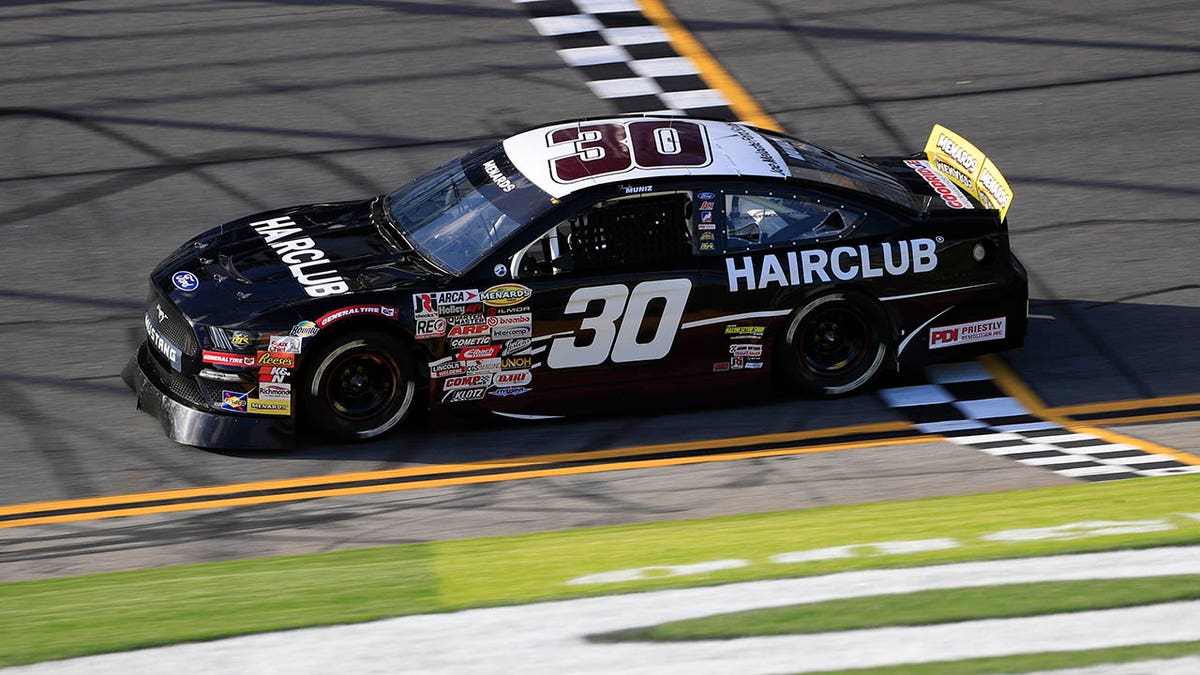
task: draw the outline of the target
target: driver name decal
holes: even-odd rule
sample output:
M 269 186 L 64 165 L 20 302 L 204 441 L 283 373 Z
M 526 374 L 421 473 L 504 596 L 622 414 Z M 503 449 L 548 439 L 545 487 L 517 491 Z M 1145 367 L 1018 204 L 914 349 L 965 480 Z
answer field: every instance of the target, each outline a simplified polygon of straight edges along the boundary
M 252 227 L 288 266 L 289 271 L 300 283 L 309 296 L 320 297 L 345 293 L 350 290 L 348 284 L 322 250 L 316 247 L 314 240 L 307 236 L 293 237 L 304 232 L 287 215 L 283 217 L 249 223 Z
M 938 260 L 935 241 L 931 239 L 921 238 L 892 243 L 884 242 L 873 247 L 867 245 L 834 247 L 831 251 L 816 249 L 788 252 L 784 255 L 767 254 L 759 258 L 747 256 L 726 259 L 728 285 L 729 291 L 765 289 L 772 285 L 786 287 L 838 280 L 842 281 L 929 272 L 937 268 Z M 873 266 L 873 261 L 881 259 L 882 266 Z M 872 248 L 880 254 L 872 256 Z

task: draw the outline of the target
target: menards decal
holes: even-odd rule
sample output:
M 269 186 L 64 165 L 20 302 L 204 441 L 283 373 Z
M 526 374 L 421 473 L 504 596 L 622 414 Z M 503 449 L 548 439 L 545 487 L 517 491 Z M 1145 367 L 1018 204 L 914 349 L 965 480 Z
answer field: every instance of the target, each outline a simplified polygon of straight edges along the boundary
M 986 207 L 1000 211 L 1000 218 L 1004 219 L 1013 198 L 1012 190 L 994 163 L 975 146 L 956 133 L 940 125 L 935 125 L 932 130 L 925 146 L 924 151 L 934 169 L 984 203 Z

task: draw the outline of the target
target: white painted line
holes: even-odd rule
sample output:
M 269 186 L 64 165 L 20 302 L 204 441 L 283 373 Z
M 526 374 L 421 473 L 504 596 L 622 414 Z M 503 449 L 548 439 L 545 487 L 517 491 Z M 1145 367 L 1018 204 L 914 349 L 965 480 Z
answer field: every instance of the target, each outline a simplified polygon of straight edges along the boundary
M 890 407 L 905 407 L 949 403 L 956 400 L 946 389 L 936 384 L 927 384 L 881 390 L 879 394 Z
M 666 57 L 656 59 L 634 60 L 629 63 L 630 68 L 640 76 L 649 77 L 663 77 L 698 74 L 699 70 L 690 59 L 683 57 Z
M 1017 461 L 1023 464 L 1034 466 L 1045 466 L 1053 469 L 1053 465 L 1058 464 L 1077 463 L 1084 459 L 1078 456 L 1064 454 L 1064 455 L 1019 459 Z
M 618 12 L 640 12 L 641 8 L 636 0 L 574 0 L 574 5 L 581 11 L 586 13 L 595 14 Z
M 1030 422 L 1025 423 L 998 425 L 992 427 L 999 431 L 1014 432 L 1031 431 L 1061 428 L 1058 424 L 1050 422 Z
M 666 33 L 660 28 L 656 26 L 635 26 L 619 28 L 604 29 L 600 32 L 605 41 L 611 44 L 624 45 L 643 44 L 669 41 Z
M 594 17 L 586 14 L 575 14 L 577 15 L 558 16 L 531 18 L 530 21 L 539 34 L 543 36 L 552 36 L 577 33 L 598 31 L 603 28 L 603 24 Z
M 730 103 L 719 91 L 712 89 L 674 92 L 666 91 L 660 96 L 667 105 L 680 108 L 698 108 L 730 105 Z
M 1026 441 L 1025 437 L 1011 433 L 988 433 L 974 436 L 957 436 L 949 438 L 953 443 L 968 445 L 979 443 L 989 443 L 1003 441 Z
M 985 424 L 977 420 L 949 420 L 937 422 L 925 423 L 920 423 L 913 426 L 923 433 L 934 434 L 969 429 L 984 429 L 989 428 Z M 952 436 L 949 440 L 953 440 Z
M 657 95 L 662 93 L 661 87 L 652 78 L 624 78 L 608 80 L 590 81 L 586 83 L 587 85 L 597 97 L 606 99 L 645 95 Z
M 955 401 L 954 405 L 967 417 L 978 419 L 996 418 L 1019 415 L 1025 415 L 1029 412 L 1015 399 L 1006 396 L 988 399 L 964 400 Z
M 220 673 L 448 673 L 776 673 L 858 668 L 1018 654 L 1200 640 L 1200 622 L 1178 620 L 1200 612 L 1200 601 L 1011 619 L 962 622 L 933 626 L 885 628 L 819 634 L 673 643 L 596 644 L 584 640 L 587 635 L 721 613 L 836 599 L 936 589 L 1078 579 L 1114 579 L 1200 573 L 1200 547 L 1178 547 L 1039 558 L 951 564 L 909 569 L 858 571 L 814 577 L 753 582 L 403 617 L 381 621 L 256 635 L 16 667 L 5 675 L 124 675 L 128 673 L 206 675 Z
M 1122 473 L 1129 473 L 1131 469 L 1120 466 L 1103 465 L 1094 467 L 1084 467 L 1073 469 L 1066 469 L 1055 472 L 1069 477 L 1077 477 L 1095 475 L 1100 475 Z
M 568 66 L 577 67 L 609 63 L 630 61 L 632 57 L 623 47 L 610 45 L 587 47 L 557 50 L 557 52 Z

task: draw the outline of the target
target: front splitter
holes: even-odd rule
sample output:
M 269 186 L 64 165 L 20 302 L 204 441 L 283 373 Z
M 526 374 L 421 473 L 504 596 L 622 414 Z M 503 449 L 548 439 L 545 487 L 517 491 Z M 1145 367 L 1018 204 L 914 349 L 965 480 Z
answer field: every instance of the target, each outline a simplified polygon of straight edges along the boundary
M 217 413 L 197 409 L 170 396 L 152 371 L 147 346 L 144 342 L 122 371 L 122 379 L 137 395 L 137 407 L 159 419 L 167 436 L 178 443 L 211 449 L 254 450 L 288 449 L 295 446 L 294 431 L 290 421 Z

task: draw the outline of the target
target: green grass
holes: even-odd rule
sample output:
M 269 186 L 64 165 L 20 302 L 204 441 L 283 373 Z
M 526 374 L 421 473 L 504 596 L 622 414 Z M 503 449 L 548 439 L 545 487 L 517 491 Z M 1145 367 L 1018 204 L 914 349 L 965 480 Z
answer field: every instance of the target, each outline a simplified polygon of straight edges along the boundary
M 1077 668 L 1100 664 L 1112 664 L 1157 659 L 1168 659 L 1200 654 L 1200 641 L 1189 641 L 1091 650 L 1027 654 L 943 662 L 930 662 L 918 664 L 825 672 L 821 675 L 976 675 L 989 675 L 997 673 L 1026 673 L 1035 671 Z
M 967 621 L 988 618 L 1009 618 L 1134 606 L 1200 598 L 1200 574 L 1126 579 L 1046 582 L 935 590 L 854 598 L 729 613 L 592 636 L 595 642 L 670 641 L 725 639 L 754 636 L 814 633 L 892 626 L 915 626 Z
M 362 621 L 384 617 L 604 594 L 819 574 L 855 569 L 885 568 L 1114 549 L 1200 543 L 1200 519 L 1180 514 L 1200 513 L 1200 476 L 1180 476 L 916 501 L 833 507 L 784 512 L 416 544 L 290 557 L 204 564 L 0 585 L 0 666 L 281 629 Z M 934 537 L 954 538 L 957 548 L 888 557 L 867 552 L 852 558 L 788 564 L 771 563 L 773 554 L 834 546 Z M 1077 521 L 1133 521 L 1167 522 L 1168 530 L 1037 541 L 991 541 L 980 537 L 1005 529 L 1050 527 Z M 570 585 L 565 582 L 581 575 L 646 566 L 683 564 L 730 558 L 746 560 L 742 567 L 697 575 L 657 578 L 609 584 Z

